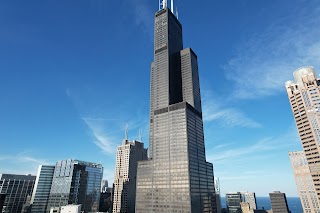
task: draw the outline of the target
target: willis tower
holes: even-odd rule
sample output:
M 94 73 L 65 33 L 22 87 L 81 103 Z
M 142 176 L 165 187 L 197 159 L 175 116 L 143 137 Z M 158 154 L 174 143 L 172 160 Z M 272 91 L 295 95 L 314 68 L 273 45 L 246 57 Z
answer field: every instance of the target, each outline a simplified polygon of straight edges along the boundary
M 201 213 L 216 212 L 213 170 L 213 164 L 206 162 L 200 90 L 198 70 L 197 55 L 189 48 L 183 49 L 182 32 L 182 25 L 167 6 L 167 1 L 163 0 L 161 9 L 155 14 L 154 51 L 154 61 L 151 65 L 150 124 L 149 160 L 138 162 L 136 200 L 136 213 L 178 212 Z

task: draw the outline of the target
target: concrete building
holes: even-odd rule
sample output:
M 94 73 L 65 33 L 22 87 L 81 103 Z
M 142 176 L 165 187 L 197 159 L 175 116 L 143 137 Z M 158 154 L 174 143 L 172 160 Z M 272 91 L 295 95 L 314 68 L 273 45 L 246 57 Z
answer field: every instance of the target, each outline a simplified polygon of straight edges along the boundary
M 242 203 L 241 193 L 239 192 L 231 192 L 226 194 L 226 203 L 227 209 L 229 213 L 236 213 L 241 212 L 241 201 Z
M 113 209 L 112 212 L 117 213 L 135 212 L 136 190 L 137 162 L 143 160 L 147 160 L 147 149 L 145 149 L 143 143 L 135 140 L 131 142 L 124 138 L 122 145 L 118 146 L 116 158 L 116 163 L 114 181 Z
M 275 213 L 290 213 L 288 206 L 286 197 L 285 193 L 281 193 L 280 191 L 274 191 L 273 193 L 269 193 L 272 208 L 272 212 Z
M 255 193 L 253 192 L 249 192 L 245 191 L 247 192 L 240 192 L 241 196 L 241 201 L 244 202 L 248 203 L 249 204 L 249 208 L 252 210 L 253 210 L 257 209 L 256 198 Z
M 182 25 L 167 6 L 167 1 L 163 0 L 162 8 L 155 15 L 154 61 L 151 66 L 150 119 L 149 160 L 138 162 L 136 213 L 166 212 L 189 212 L 193 213 L 216 212 L 216 207 L 213 170 L 213 164 L 206 162 L 200 90 L 197 56 L 191 48 L 183 49 L 182 30 Z
M 311 172 L 310 172 L 308 164 L 307 159 L 303 151 L 297 151 L 293 152 L 289 152 L 289 156 L 291 163 L 295 179 L 297 190 L 299 194 L 300 199 L 304 213 L 316 213 L 320 212 L 320 207 L 312 180 Z
M 50 212 L 52 208 L 54 211 L 58 210 L 63 206 L 70 204 L 82 204 L 81 209 L 84 213 L 93 212 L 97 212 L 99 207 L 101 185 L 103 173 L 103 168 L 101 164 L 92 163 L 78 160 L 68 159 L 70 160 L 62 160 L 57 162 L 55 166 L 51 187 L 48 202 L 47 208 L 47 212 Z
M 241 209 L 241 213 L 254 213 L 254 210 L 250 208 L 250 204 L 247 202 L 242 202 L 240 203 Z
M 289 100 L 298 131 L 303 149 L 305 155 L 308 163 L 309 170 L 311 174 L 314 189 L 319 203 L 320 196 L 320 150 L 319 146 L 320 142 L 320 110 L 319 112 L 320 104 L 320 79 L 318 79 L 313 67 L 304 67 L 297 69 L 294 73 L 295 83 L 292 81 L 286 81 L 286 88 Z
M 3 212 L 8 213 L 21 213 L 23 205 L 27 202 L 27 197 L 32 195 L 33 188 L 35 183 L 36 176 L 28 175 L 3 174 L 0 174 L 0 193 L 2 194 L 6 194 L 5 200 L 3 206 Z
M 31 199 L 31 206 L 32 204 L 31 211 L 33 213 L 46 212 L 47 206 L 48 201 L 50 193 L 52 181 L 54 173 L 55 166 L 52 166 L 40 165 L 38 169 L 37 175 L 33 192 Z

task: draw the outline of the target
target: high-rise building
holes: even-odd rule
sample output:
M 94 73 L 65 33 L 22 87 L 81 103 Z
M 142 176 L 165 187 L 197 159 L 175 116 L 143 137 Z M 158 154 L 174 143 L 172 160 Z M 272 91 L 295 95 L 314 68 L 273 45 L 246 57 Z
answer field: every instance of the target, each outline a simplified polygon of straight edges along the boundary
M 241 212 L 241 201 L 242 203 L 241 193 L 239 192 L 231 192 L 226 194 L 226 203 L 227 209 L 229 213 L 236 213 Z
M 118 146 L 116 158 L 116 163 L 114 181 L 114 189 L 113 208 L 112 213 L 131 213 L 135 212 L 136 190 L 137 163 L 139 161 L 147 159 L 147 149 L 145 149 L 143 143 L 135 140 L 131 142 L 124 138 L 122 145 Z
M 103 168 L 101 164 L 92 163 L 78 160 L 68 159 L 70 160 L 62 160 L 57 162 L 55 166 L 53 178 L 49 196 L 47 208 L 47 212 L 50 212 L 50 209 L 55 210 L 69 204 L 81 204 L 82 211 L 86 213 L 91 212 L 97 212 L 99 207 L 101 184 L 103 173 Z
M 3 206 L 3 212 L 8 213 L 21 213 L 23 205 L 26 203 L 27 197 L 32 195 L 33 188 L 35 183 L 36 176 L 28 175 L 3 174 L 0 174 L 0 193 L 2 194 L 6 194 L 5 200 Z
M 191 48 L 183 49 L 182 32 L 182 25 L 167 6 L 167 1 L 163 0 L 163 7 L 155 15 L 154 61 L 151 65 L 150 121 L 149 160 L 138 162 L 136 213 L 167 212 L 190 212 L 194 213 L 209 212 L 216 212 L 214 186 L 213 167 L 211 163 L 206 162 L 203 126 L 200 91 L 197 56 Z
M 220 183 L 219 178 L 214 178 L 215 196 L 216 194 L 216 209 L 218 213 L 222 212 L 221 211 L 221 202 L 220 187 Z
M 273 193 L 269 193 L 272 208 L 272 212 L 275 213 L 290 213 L 288 206 L 286 197 L 285 193 L 281 193 L 280 191 L 274 191 Z
M 55 166 L 52 166 L 40 165 L 38 171 L 34 188 L 33 193 L 31 199 L 31 205 L 32 203 L 31 212 L 33 213 L 46 212 L 48 200 L 49 198 L 51 187 L 53 177 Z
M 293 114 L 300 138 L 303 149 L 305 155 L 308 163 L 309 170 L 311 174 L 313 184 L 317 197 L 319 203 L 320 199 L 320 150 L 319 146 L 320 142 L 320 110 L 319 112 L 320 104 L 320 79 L 317 77 L 313 67 L 304 67 L 296 70 L 293 74 L 296 82 L 290 81 L 286 81 L 286 88 L 291 107 Z
M 254 210 L 250 208 L 250 204 L 247 202 L 242 202 L 240 203 L 241 209 L 241 213 L 254 213 Z
M 256 201 L 256 197 L 254 192 L 240 192 L 241 194 L 241 202 L 245 202 L 249 204 L 249 208 L 252 209 L 252 210 L 257 209 Z
M 108 188 L 108 180 L 102 180 L 101 187 L 101 191 L 102 193 L 107 192 Z
M 289 152 L 289 156 L 293 170 L 294 175 L 297 189 L 298 191 L 304 213 L 316 213 L 320 212 L 320 207 L 314 187 L 313 183 L 312 182 L 312 177 L 309 168 L 308 164 L 307 159 L 303 151 L 296 151 L 294 152 Z

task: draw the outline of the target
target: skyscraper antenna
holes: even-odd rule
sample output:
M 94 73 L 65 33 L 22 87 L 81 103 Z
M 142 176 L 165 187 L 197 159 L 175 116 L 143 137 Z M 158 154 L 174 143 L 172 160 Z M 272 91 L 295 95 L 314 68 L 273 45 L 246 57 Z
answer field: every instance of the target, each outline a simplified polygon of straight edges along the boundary
M 171 8 L 170 8 L 173 14 L 174 12 L 174 0 L 171 0 Z
M 164 10 L 167 6 L 167 0 L 162 0 L 162 7 Z
M 176 6 L 176 18 L 179 19 L 178 8 Z
M 128 124 L 126 124 L 125 133 L 125 139 L 128 140 Z
M 142 129 L 139 129 L 139 141 L 142 142 Z

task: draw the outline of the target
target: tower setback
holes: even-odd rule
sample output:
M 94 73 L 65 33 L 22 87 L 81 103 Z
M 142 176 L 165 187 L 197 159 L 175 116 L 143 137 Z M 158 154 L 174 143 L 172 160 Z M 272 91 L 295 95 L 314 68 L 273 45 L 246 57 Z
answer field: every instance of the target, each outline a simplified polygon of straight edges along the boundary
M 149 160 L 138 162 L 136 208 L 136 213 L 167 212 L 216 212 L 213 170 L 213 164 L 206 162 L 204 140 L 200 90 L 197 56 L 191 48 L 183 49 L 182 32 L 182 26 L 174 14 L 166 6 L 155 14 L 154 61 L 151 65 L 150 121 Z

